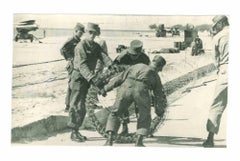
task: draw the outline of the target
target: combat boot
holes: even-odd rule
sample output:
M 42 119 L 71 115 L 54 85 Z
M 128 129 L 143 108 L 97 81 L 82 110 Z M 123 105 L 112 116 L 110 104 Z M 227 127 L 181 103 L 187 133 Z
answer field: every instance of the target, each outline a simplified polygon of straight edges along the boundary
M 87 138 L 87 137 L 81 135 L 77 130 L 73 130 L 71 134 L 71 140 L 74 141 L 79 142 L 83 142 L 88 139 Z
M 209 148 L 214 147 L 214 133 L 210 132 L 209 133 L 207 139 L 202 145 L 203 145 L 203 147 Z
M 108 137 L 106 142 L 105 142 L 104 146 L 112 146 L 113 144 L 113 132 L 111 131 L 108 132 Z
M 209 140 L 206 140 L 202 145 L 204 146 L 202 147 L 209 148 L 214 147 L 214 142 Z
M 143 135 L 138 135 L 137 138 L 135 145 L 137 147 L 145 147 L 143 143 Z
M 122 126 L 122 132 L 119 134 L 125 136 L 128 134 L 128 127 L 127 123 L 123 123 Z

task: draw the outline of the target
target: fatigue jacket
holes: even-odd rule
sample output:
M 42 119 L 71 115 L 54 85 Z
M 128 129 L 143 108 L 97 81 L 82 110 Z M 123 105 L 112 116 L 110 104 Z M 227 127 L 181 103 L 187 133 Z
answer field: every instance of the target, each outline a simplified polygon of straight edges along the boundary
M 104 64 L 105 66 L 109 66 L 112 64 L 112 60 L 104 53 L 103 52 L 102 48 L 96 42 L 92 41 L 92 42 L 86 39 L 84 40 L 83 40 L 75 47 L 75 51 L 74 64 L 74 70 L 78 71 L 79 73 L 79 77 L 81 77 L 85 78 L 88 82 L 95 76 L 94 71 L 96 67 L 97 61 L 97 60 L 101 60 Z
M 215 60 L 216 66 L 218 69 L 221 65 L 228 64 L 228 56 L 229 52 L 228 48 L 229 34 L 229 27 L 227 26 L 225 26 L 222 31 L 221 31 L 216 35 L 214 37 L 213 42 L 214 48 L 212 49 L 215 49 Z
M 66 60 L 74 58 L 74 50 L 77 45 L 80 41 L 80 38 L 76 36 L 73 36 L 73 37 L 66 41 L 63 46 L 60 50 L 61 54 Z
M 108 49 L 106 41 L 101 39 L 98 37 L 94 39 L 94 41 L 99 44 L 105 54 L 108 55 Z M 102 72 L 102 71 L 104 67 L 104 65 L 102 61 L 98 60 L 97 63 L 95 71 L 98 72 Z
M 228 64 L 228 55 L 229 53 L 228 48 L 229 34 L 229 30 L 228 26 L 221 31 L 216 35 L 214 37 L 214 44 L 215 54 L 216 66 L 218 70 L 218 75 L 215 89 L 214 94 L 214 96 L 212 104 L 210 108 L 210 110 L 207 123 L 207 128 L 208 132 L 211 132 L 217 134 L 219 130 L 222 115 L 227 105 L 228 99 L 228 72 L 227 68 Z
M 106 91 L 109 91 L 116 87 L 120 86 L 126 79 L 132 79 L 143 83 L 146 84 L 149 90 L 153 91 L 154 97 L 154 104 L 155 108 L 165 108 L 167 104 L 166 99 L 166 98 L 160 78 L 158 74 L 154 69 L 147 65 L 143 64 L 137 64 L 130 67 L 124 72 L 122 74 L 115 78 L 111 81 L 105 87 Z

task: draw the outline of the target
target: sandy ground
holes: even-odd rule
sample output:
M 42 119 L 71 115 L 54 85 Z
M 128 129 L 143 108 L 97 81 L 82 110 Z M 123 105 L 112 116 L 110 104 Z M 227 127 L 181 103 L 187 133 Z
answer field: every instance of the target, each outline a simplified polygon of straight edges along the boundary
M 206 126 L 206 121 L 208 114 L 208 110 L 212 100 L 212 97 L 215 85 L 216 82 L 212 82 L 204 86 L 194 89 L 190 92 L 185 94 L 174 102 L 169 105 L 167 118 L 163 126 L 159 128 L 157 132 L 155 132 L 153 138 L 147 138 L 143 141 L 147 147 L 202 147 L 202 143 L 207 135 Z M 78 143 L 71 141 L 69 132 L 60 133 L 45 140 L 37 141 L 33 141 L 26 144 L 29 145 L 51 145 L 84 146 L 101 146 L 105 143 L 105 139 L 101 135 L 94 131 L 81 130 L 81 134 L 88 136 L 88 141 L 82 143 Z M 219 134 L 215 136 L 215 147 L 226 147 L 226 111 L 223 116 L 220 129 Z M 187 86 L 189 87 L 200 84 L 205 81 L 214 79 L 216 75 L 210 74 L 210 75 L 192 83 Z M 130 124 L 130 129 L 132 133 L 136 128 L 136 122 L 133 118 Z M 121 146 L 128 147 L 134 146 L 134 144 L 114 144 L 114 146 L 121 147 Z M 180 89 L 180 91 L 184 90 L 185 89 Z M 14 145 L 20 145 L 19 143 Z
M 67 115 L 64 111 L 64 99 L 66 94 L 67 80 L 67 73 L 65 69 L 66 62 L 64 60 L 50 63 L 13 68 L 12 109 L 12 127 L 22 126 L 49 116 L 57 114 L 62 115 Z M 67 37 L 51 37 L 40 40 L 44 43 L 33 42 L 35 43 L 14 43 L 13 49 L 14 53 L 13 60 L 13 66 L 18 65 L 36 63 L 62 59 L 59 50 L 64 42 L 66 41 Z M 171 80 L 189 72 L 195 69 L 213 62 L 211 49 L 211 38 L 205 35 L 200 35 L 204 43 L 203 43 L 206 54 L 201 56 L 193 57 L 190 54 L 190 48 L 177 54 L 162 54 L 167 61 L 167 64 L 163 71 L 160 75 L 163 83 Z M 151 59 L 155 56 L 150 51 L 159 50 L 162 48 L 173 47 L 174 41 L 182 41 L 184 37 L 164 38 L 158 38 L 149 36 L 151 37 L 140 37 L 104 38 L 107 42 L 109 50 L 109 54 L 111 58 L 115 58 L 118 54 L 114 51 L 118 44 L 123 44 L 128 45 L 131 40 L 135 39 L 139 39 L 143 41 L 145 50 Z M 169 136 L 189 137 L 181 133 L 183 128 L 187 126 L 181 119 L 187 119 L 191 118 L 197 119 L 193 113 L 186 112 L 186 116 L 181 117 L 175 110 L 173 107 L 169 115 L 179 116 L 180 118 L 167 121 L 169 126 L 164 126 L 161 130 L 162 132 L 156 135 L 171 137 Z M 112 104 L 115 98 L 115 92 L 110 92 L 107 98 L 100 97 L 100 101 L 104 107 Z M 205 133 L 203 134 L 205 127 L 198 128 L 200 129 L 191 128 L 192 137 L 198 137 L 200 138 L 205 137 Z M 207 93 L 204 89 L 200 95 L 194 95 L 190 98 L 186 99 L 182 98 L 186 104 L 188 99 L 199 101 L 198 96 L 204 97 L 208 93 L 212 91 L 212 89 L 207 89 Z M 60 139 L 57 144 L 73 144 L 66 139 L 64 142 L 64 136 L 70 135 L 66 133 L 55 137 Z M 91 133 L 98 139 L 102 140 L 101 145 L 104 140 L 94 132 L 85 131 L 86 134 Z M 209 107 L 207 105 L 201 106 L 200 105 L 193 109 L 202 110 L 200 109 Z M 205 121 L 196 120 L 196 123 L 204 126 Z M 178 106 L 183 111 L 179 113 L 185 113 L 183 109 L 188 108 L 184 106 Z M 175 130 L 171 134 L 171 128 L 182 128 L 179 130 Z M 190 101 L 188 109 L 193 108 Z M 157 146 L 157 143 L 150 143 L 154 146 Z M 49 144 L 51 144 L 51 137 L 49 140 Z M 150 138 L 149 142 L 154 142 Z M 205 108 L 204 113 L 208 112 Z M 176 125 L 171 123 L 176 122 Z

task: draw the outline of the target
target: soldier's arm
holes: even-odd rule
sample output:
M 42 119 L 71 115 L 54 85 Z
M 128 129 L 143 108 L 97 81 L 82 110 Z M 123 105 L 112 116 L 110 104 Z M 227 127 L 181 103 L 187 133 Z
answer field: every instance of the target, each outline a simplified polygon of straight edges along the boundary
M 110 91 L 119 86 L 123 83 L 126 78 L 128 74 L 128 71 L 124 71 L 126 72 L 123 72 L 117 76 L 111 79 L 111 81 L 106 85 L 105 85 L 104 89 L 106 92 Z
M 127 50 L 123 50 L 114 60 L 113 62 L 116 64 L 125 64 L 124 61 L 125 57 L 126 59 Z
M 146 60 L 146 65 L 149 65 L 150 64 L 150 60 L 148 56 L 144 53 L 145 57 L 146 55 L 146 59 L 145 62 Z
M 219 41 L 219 46 L 218 44 L 219 51 L 222 55 L 222 57 L 228 57 L 229 52 L 228 47 L 229 46 L 228 43 L 229 45 L 228 40 L 228 35 L 226 35 L 222 37 L 221 38 Z
M 160 78 L 158 74 L 156 74 L 155 77 L 155 82 L 153 83 L 153 87 L 154 101 L 154 105 L 156 113 L 157 113 L 161 114 L 160 113 L 164 112 L 164 111 L 167 106 L 167 101 L 165 93 L 161 82 Z
M 113 62 L 109 56 L 105 53 L 104 53 L 102 49 L 100 49 L 101 53 L 100 54 L 100 59 L 104 64 L 107 68 L 109 66 L 112 65 Z
M 107 55 L 108 55 L 108 50 L 107 45 L 105 40 L 100 40 L 98 43 L 102 49 L 103 52 Z M 100 60 L 97 61 L 96 70 L 95 68 L 96 73 L 101 72 L 103 70 L 104 66 L 103 62 Z
M 104 53 L 108 55 L 107 52 L 108 54 L 108 48 L 105 40 L 101 40 L 99 43 L 99 44 L 102 49 Z
M 68 41 L 64 43 L 64 44 L 60 50 L 61 55 L 63 56 L 65 60 L 69 60 L 68 59 L 73 57 L 74 53 L 74 46 L 72 44 L 72 39 L 69 39 Z

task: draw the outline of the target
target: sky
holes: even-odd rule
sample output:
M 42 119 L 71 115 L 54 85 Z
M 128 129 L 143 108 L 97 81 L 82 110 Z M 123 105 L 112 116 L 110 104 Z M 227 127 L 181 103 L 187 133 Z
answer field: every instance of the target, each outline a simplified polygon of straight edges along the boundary
M 211 19 L 212 21 L 213 16 L 176 16 L 170 15 L 172 16 L 152 15 L 116 15 L 104 14 L 96 15 L 90 14 L 92 15 L 76 14 L 14 14 L 14 24 L 18 24 L 16 23 L 27 20 L 34 19 L 39 26 L 43 28 L 73 28 L 77 22 L 83 23 L 85 26 L 89 22 L 98 23 L 102 29 L 111 29 L 134 30 L 145 30 L 149 29 L 148 25 L 155 24 L 165 24 L 165 26 L 172 26 L 178 24 L 186 25 L 187 24 L 199 25 L 202 24 L 211 24 Z

